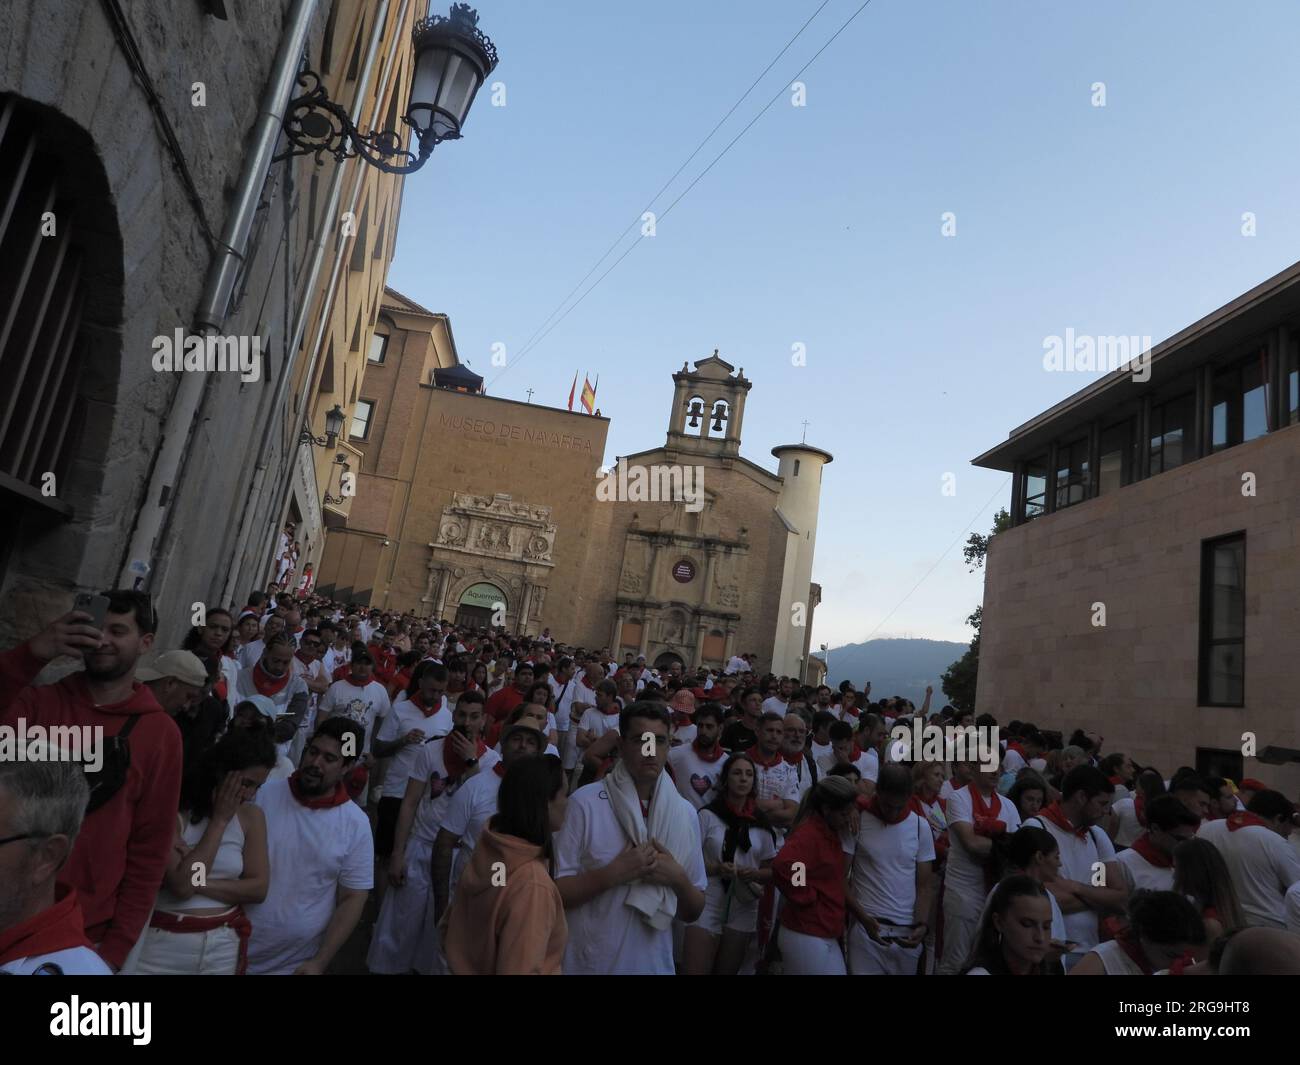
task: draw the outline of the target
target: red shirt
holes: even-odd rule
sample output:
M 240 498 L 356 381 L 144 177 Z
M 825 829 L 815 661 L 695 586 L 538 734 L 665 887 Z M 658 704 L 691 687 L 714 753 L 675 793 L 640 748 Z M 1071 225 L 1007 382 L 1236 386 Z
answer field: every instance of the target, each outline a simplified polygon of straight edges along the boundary
M 89 939 L 101 943 L 97 953 L 110 965 L 120 967 L 144 929 L 170 857 L 179 799 L 182 765 L 181 732 L 145 685 L 136 683 L 130 696 L 120 703 L 95 707 L 83 675 L 76 672 L 51 685 L 29 686 L 45 663 L 34 657 L 25 644 L 0 655 L 0 724 L 13 726 L 22 717 L 31 725 L 51 726 L 66 725 L 102 727 L 105 740 L 117 734 L 132 714 L 140 717 L 129 737 L 130 763 L 124 785 L 112 798 L 86 817 L 67 863 L 58 873 L 58 884 L 76 888 Z
M 485 706 L 485 713 L 488 718 L 498 721 L 505 719 L 512 711 L 524 701 L 524 694 L 512 685 L 510 685 L 495 693 L 487 699 Z
M 840 838 L 820 816 L 814 814 L 808 817 L 792 831 L 772 865 L 775 886 L 785 897 L 787 905 L 781 910 L 781 924 L 791 930 L 814 937 L 839 939 L 845 929 L 845 857 Z M 794 865 L 797 861 L 803 863 L 799 880 L 802 886 L 794 886 Z

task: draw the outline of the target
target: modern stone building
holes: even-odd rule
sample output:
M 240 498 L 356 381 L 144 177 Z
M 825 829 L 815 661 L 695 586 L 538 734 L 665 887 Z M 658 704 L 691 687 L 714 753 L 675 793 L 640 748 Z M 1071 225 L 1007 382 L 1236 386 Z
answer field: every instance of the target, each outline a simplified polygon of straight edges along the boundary
M 1300 270 L 1298 263 L 1153 348 L 1148 370 L 1121 367 L 1010 433 L 1009 439 L 973 461 L 978 466 L 1013 473 L 1012 527 L 994 537 L 987 555 L 977 704 L 1000 719 L 1032 719 L 1046 727 L 1083 726 L 1105 736 L 1105 747 L 1169 772 L 1183 764 L 1264 779 L 1295 795 L 1300 772 L 1288 759 L 1300 755 L 1300 348 Z M 1265 761 L 1241 754 L 1252 742 Z
M 237 603 L 268 578 L 275 534 L 287 516 L 299 521 L 305 562 L 320 550 L 325 519 L 320 502 L 337 474 L 333 454 L 298 443 L 303 430 L 322 436 L 324 411 L 336 404 L 353 416 L 396 230 L 402 178 L 353 161 L 286 156 L 281 121 L 304 60 L 362 128 L 376 128 L 403 112 L 411 80 L 411 31 L 428 0 L 270 0 L 260 3 L 16 0 L 0 8 L 0 305 L 0 372 L 7 384 L 0 410 L 0 492 L 8 511 L 0 538 L 0 645 L 29 634 L 69 606 L 76 591 L 131 584 L 154 594 L 167 643 L 187 628 L 194 601 Z M 153 364 L 159 341 L 177 333 L 260 341 L 257 380 L 229 371 L 160 372 Z
M 459 364 L 448 320 L 389 289 L 377 330 L 388 337 L 384 362 L 368 369 L 363 400 L 368 420 L 362 437 L 352 441 L 363 457 L 348 522 L 328 534 L 318 589 L 337 598 L 465 621 L 496 621 L 515 631 L 538 633 L 545 627 L 573 642 L 646 655 L 653 663 L 722 664 L 734 653 L 751 651 L 778 672 L 804 675 L 812 616 L 821 591 L 811 580 L 822 467 L 832 456 L 805 444 L 777 448 L 777 474 L 740 456 L 745 398 L 752 384 L 716 354 L 676 373 L 665 446 L 617 459 L 602 479 L 608 419 L 483 395 L 479 378 Z

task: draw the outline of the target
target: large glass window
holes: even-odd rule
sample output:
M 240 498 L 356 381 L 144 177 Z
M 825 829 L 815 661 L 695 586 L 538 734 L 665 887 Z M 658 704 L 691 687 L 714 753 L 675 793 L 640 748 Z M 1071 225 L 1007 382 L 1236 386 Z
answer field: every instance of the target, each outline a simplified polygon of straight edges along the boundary
M 369 425 L 373 411 L 373 402 L 360 399 L 356 402 L 351 422 L 350 433 L 350 438 L 363 440 L 367 438 Z
M 389 338 L 386 334 L 377 331 L 372 334 L 368 354 L 368 361 L 372 363 L 382 364 L 385 359 L 386 349 Z
M 1245 533 L 1203 542 L 1202 552 L 1199 675 L 1199 704 L 1213 706 L 1244 706 L 1244 603 Z
M 1270 428 L 1270 418 L 1268 409 L 1267 360 L 1266 349 L 1262 349 L 1214 376 L 1212 402 L 1212 451 L 1217 452 L 1266 434 Z
M 1101 433 L 1099 463 L 1099 494 L 1106 494 L 1132 482 L 1134 478 L 1135 460 L 1134 442 L 1135 438 L 1134 423 L 1131 419 L 1104 429 Z
M 1151 416 L 1150 473 L 1154 475 L 1175 468 L 1192 459 L 1195 454 L 1192 438 L 1194 422 L 1195 393 L 1189 393 L 1152 408 Z
M 1048 469 L 1048 456 L 1044 455 L 1035 459 L 1027 461 L 1025 465 L 1023 497 L 1024 501 L 1023 520 L 1030 520 L 1043 514 L 1046 510 Z
M 1087 437 L 1065 444 L 1059 445 L 1057 452 L 1058 458 L 1056 476 L 1056 510 L 1084 501 L 1087 497 L 1090 472 L 1089 455 L 1089 442 Z

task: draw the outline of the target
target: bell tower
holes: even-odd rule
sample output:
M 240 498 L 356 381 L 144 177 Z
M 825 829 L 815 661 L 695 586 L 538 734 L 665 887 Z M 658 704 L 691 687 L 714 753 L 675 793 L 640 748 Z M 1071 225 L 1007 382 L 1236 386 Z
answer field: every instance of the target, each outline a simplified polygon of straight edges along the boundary
M 719 357 L 716 348 L 712 355 L 696 362 L 692 371 L 686 364 L 673 375 L 675 389 L 666 443 L 666 449 L 692 454 L 734 457 L 739 456 L 745 399 L 753 384 L 731 365 Z

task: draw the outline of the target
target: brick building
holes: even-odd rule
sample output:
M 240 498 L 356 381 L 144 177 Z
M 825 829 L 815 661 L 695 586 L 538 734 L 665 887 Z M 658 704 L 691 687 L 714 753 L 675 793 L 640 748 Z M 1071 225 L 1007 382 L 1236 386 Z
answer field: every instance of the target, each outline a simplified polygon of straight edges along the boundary
M 1300 270 L 1298 263 L 1158 345 L 1151 352 L 1149 371 L 1119 368 L 1017 429 L 973 464 L 1013 473 L 1012 527 L 993 538 L 987 555 L 977 705 L 1001 719 L 1032 719 L 1044 727 L 1081 726 L 1104 735 L 1106 751 L 1122 751 L 1169 772 L 1181 764 L 1263 779 L 1295 794 L 1300 770 L 1290 759 L 1300 755 L 1300 410 Z M 1249 754 L 1251 740 L 1264 763 Z

